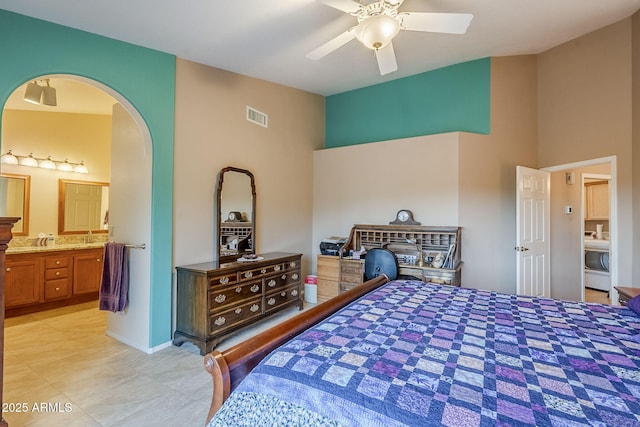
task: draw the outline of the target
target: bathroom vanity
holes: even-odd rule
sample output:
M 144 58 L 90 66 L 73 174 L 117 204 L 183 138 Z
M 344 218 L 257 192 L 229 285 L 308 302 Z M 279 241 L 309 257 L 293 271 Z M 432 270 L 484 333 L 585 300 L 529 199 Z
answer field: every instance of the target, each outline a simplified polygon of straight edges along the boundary
M 50 247 L 11 248 L 7 251 L 4 269 L 6 317 L 10 317 L 99 299 L 98 298 L 103 262 L 103 243 L 90 244 L 64 245 Z

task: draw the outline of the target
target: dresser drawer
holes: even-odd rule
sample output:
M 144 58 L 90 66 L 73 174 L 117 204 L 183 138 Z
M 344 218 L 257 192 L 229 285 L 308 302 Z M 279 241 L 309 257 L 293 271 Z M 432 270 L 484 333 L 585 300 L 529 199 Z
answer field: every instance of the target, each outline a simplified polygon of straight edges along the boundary
M 209 335 L 219 334 L 227 329 L 246 323 L 251 319 L 261 317 L 263 313 L 262 302 L 262 298 L 261 297 L 248 301 L 241 305 L 211 315 L 209 319 L 210 325 Z
M 239 272 L 240 280 L 249 280 L 263 277 L 264 276 L 269 275 L 280 272 L 284 269 L 282 264 L 278 263 L 279 264 L 275 264 L 247 270 Z
M 60 256 L 62 257 L 49 257 L 45 258 L 45 268 L 48 269 L 56 268 L 61 267 L 66 267 L 70 266 L 69 257 L 65 256 Z
M 68 297 L 70 294 L 71 287 L 68 279 L 64 278 L 66 279 L 50 280 L 46 281 L 44 285 L 44 299 L 47 301 L 59 299 Z
M 46 281 L 50 280 L 66 278 L 69 277 L 69 268 L 67 267 L 62 267 L 58 268 L 49 268 L 45 270 L 45 279 Z
M 299 284 L 300 280 L 300 270 L 294 270 L 271 276 L 264 279 L 265 283 L 265 294 L 293 284 Z
M 232 272 L 224 275 L 216 276 L 210 278 L 209 281 L 210 286 L 214 287 L 215 286 L 226 286 L 238 283 L 238 276 L 236 272 Z
M 265 313 L 269 313 L 271 311 L 276 309 L 280 306 L 286 304 L 291 301 L 295 301 L 300 299 L 299 286 L 292 286 L 287 288 L 267 294 L 265 297 Z
M 235 286 L 222 288 L 216 287 L 209 291 L 209 310 L 213 312 L 227 309 L 230 306 L 245 300 L 262 295 L 262 280 L 242 283 Z

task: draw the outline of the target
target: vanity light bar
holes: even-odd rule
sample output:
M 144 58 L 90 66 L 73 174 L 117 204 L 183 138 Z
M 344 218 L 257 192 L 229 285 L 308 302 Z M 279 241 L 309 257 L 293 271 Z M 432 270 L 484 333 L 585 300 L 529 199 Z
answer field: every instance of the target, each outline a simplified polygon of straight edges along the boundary
M 38 167 L 46 169 L 57 170 L 68 172 L 88 173 L 88 170 L 83 161 L 78 163 L 70 162 L 66 158 L 64 161 L 52 159 L 51 156 L 44 158 L 34 157 L 31 152 L 28 156 L 20 155 L 16 155 L 12 153 L 12 149 L 0 157 L 0 163 L 18 165 L 32 167 Z

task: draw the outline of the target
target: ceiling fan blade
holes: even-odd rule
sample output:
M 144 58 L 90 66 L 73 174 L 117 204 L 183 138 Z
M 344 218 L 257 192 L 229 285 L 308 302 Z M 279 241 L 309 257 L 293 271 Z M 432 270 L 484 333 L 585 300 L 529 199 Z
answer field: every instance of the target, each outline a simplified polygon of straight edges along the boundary
M 353 0 L 318 0 L 319 2 L 344 12 L 350 14 L 357 12 L 362 6 L 361 4 Z
M 381 76 L 382 75 L 388 74 L 397 70 L 398 69 L 393 44 L 389 43 L 386 47 L 376 50 L 375 53 Z
M 313 60 L 318 60 L 347 43 L 355 38 L 355 27 L 353 27 L 339 35 L 320 46 L 307 54 L 306 57 Z
M 432 13 L 410 12 L 404 12 L 397 15 L 401 22 L 401 28 L 405 30 L 457 34 L 464 34 L 467 30 L 473 17 L 473 14 L 455 13 Z

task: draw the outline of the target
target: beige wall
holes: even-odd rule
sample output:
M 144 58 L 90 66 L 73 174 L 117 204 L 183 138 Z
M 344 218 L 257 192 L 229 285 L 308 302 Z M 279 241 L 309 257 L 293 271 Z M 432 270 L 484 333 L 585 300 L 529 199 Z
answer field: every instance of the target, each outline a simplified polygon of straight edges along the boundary
M 538 55 L 539 143 L 539 167 L 548 167 L 616 155 L 618 230 L 618 283 L 632 284 L 632 238 L 633 232 L 632 197 L 632 80 L 631 19 L 629 18 L 564 44 Z M 580 233 L 573 230 L 570 235 L 562 234 L 572 241 L 580 241 Z M 552 262 L 568 262 L 565 258 L 557 260 L 554 255 Z
M 313 210 L 312 190 L 313 170 L 313 151 L 322 147 L 324 142 L 324 98 L 313 94 L 179 59 L 177 63 L 176 83 L 174 213 L 174 264 L 181 265 L 212 260 L 213 253 L 213 199 L 218 170 L 229 165 L 250 170 L 255 175 L 257 198 L 257 248 L 258 252 L 281 251 L 302 253 L 304 262 L 303 270 L 309 271 Z M 269 115 L 269 127 L 265 128 L 246 121 L 246 106 L 250 106 Z
M 632 16 L 632 33 L 631 37 L 632 51 L 632 140 L 631 146 L 640 147 L 640 13 L 637 13 Z M 640 233 L 636 232 L 640 225 L 637 221 L 634 221 L 632 236 L 633 253 L 631 261 L 633 266 L 632 275 L 636 287 L 640 280 Z M 633 212 L 640 212 L 640 168 L 636 167 L 632 175 L 632 184 Z M 640 165 L 640 149 L 632 149 L 632 165 Z
M 415 220 L 425 225 L 458 226 L 458 147 L 459 133 L 443 134 L 320 150 L 315 152 L 313 168 L 314 172 L 313 184 L 314 206 L 313 237 L 313 254 L 317 255 L 322 239 L 333 236 L 347 237 L 353 224 L 386 224 L 394 219 L 398 209 L 408 209 L 413 212 Z
M 461 138 L 459 175 L 460 187 L 460 224 L 463 228 L 462 257 L 464 261 L 463 286 L 514 293 L 516 284 L 516 254 L 513 249 L 516 242 L 516 166 L 537 167 L 537 113 L 536 56 L 515 56 L 491 58 L 491 130 L 489 135 L 464 134 Z
M 63 179 L 89 181 L 110 182 L 111 140 L 111 116 L 86 114 L 57 113 L 17 110 L 5 110 L 2 119 L 2 138 L 4 151 L 13 150 L 14 154 L 27 155 L 32 152 L 35 157 L 46 157 L 50 155 L 54 160 L 63 160 L 67 158 L 72 162 L 84 161 L 90 174 L 81 174 L 70 172 L 54 171 L 17 165 L 2 164 L 0 171 L 31 176 L 30 212 L 29 237 L 34 237 L 41 233 L 50 233 L 57 234 L 58 226 L 57 218 L 58 206 L 58 180 Z

